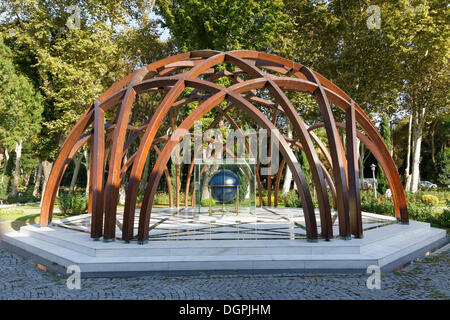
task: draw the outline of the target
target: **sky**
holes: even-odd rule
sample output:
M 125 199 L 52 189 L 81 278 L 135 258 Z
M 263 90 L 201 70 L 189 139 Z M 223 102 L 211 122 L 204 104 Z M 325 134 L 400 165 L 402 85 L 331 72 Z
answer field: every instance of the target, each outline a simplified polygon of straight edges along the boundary
M 170 36 L 169 29 L 167 28 L 160 28 L 159 26 L 158 31 L 162 32 L 161 33 L 159 39 L 163 41 L 167 41 L 168 40 Z M 161 17 L 157 15 L 152 11 L 150 14 L 150 18 L 153 20 L 157 20 L 162 18 Z

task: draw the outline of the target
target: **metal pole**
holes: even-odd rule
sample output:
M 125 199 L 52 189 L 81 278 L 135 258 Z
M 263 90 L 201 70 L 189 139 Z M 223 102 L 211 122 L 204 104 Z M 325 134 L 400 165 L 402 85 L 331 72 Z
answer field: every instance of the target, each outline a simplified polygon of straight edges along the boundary
M 236 212 L 238 216 L 239 213 L 239 186 L 236 186 L 237 197 L 236 198 Z
M 208 186 L 209 194 L 209 213 L 210 217 L 212 213 L 212 206 L 211 191 L 211 186 Z

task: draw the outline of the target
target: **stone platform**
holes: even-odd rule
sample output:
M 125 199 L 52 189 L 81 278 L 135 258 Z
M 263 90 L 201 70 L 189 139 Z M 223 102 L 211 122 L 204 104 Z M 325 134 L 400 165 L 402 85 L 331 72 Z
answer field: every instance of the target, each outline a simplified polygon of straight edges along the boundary
M 430 227 L 428 223 L 412 221 L 407 225 L 396 223 L 396 218 L 368 213 L 363 213 L 364 238 L 345 240 L 337 238 L 328 241 L 308 242 L 305 237 L 305 229 L 301 208 L 257 208 L 255 214 L 216 213 L 210 216 L 207 212 L 198 213 L 188 209 L 153 209 L 148 243 L 142 245 L 134 241 L 127 243 L 121 241 L 121 218 L 119 214 L 116 233 L 118 238 L 113 242 L 94 241 L 89 237 L 90 214 L 54 221 L 50 227 L 26 226 L 17 231 L 5 235 L 2 244 L 5 248 L 45 266 L 52 271 L 65 274 L 68 265 L 79 265 L 83 277 L 132 276 L 147 274 L 247 273 L 282 272 L 366 272 L 368 265 L 378 265 L 385 271 L 392 270 L 441 245 L 446 242 L 446 231 Z M 338 233 L 338 219 L 334 223 L 334 233 Z

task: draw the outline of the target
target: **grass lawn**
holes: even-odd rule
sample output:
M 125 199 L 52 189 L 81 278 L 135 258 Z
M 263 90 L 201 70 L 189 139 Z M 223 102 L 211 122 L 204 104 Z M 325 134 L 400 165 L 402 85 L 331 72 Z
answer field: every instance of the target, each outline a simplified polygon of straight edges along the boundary
M 33 205 L 19 205 L 12 207 L 8 208 L 0 209 L 0 213 L 3 210 L 11 209 L 20 210 L 39 209 L 40 209 L 40 205 L 39 204 L 35 204 Z M 57 207 L 56 203 L 55 205 L 55 209 Z
M 39 223 L 39 219 L 40 213 L 35 210 L 40 210 L 40 205 L 37 204 L 35 205 L 17 206 L 0 209 L 0 221 L 11 221 L 24 222 L 28 224 L 34 224 Z M 53 219 L 59 219 L 67 217 L 57 212 L 53 212 Z M 168 207 L 168 204 L 155 204 L 154 207 L 161 208 Z M 125 205 L 118 205 L 118 208 L 123 210 Z M 59 207 L 55 204 L 55 210 Z
M 18 221 L 25 222 L 31 224 L 39 223 L 39 219 L 40 213 L 35 213 L 25 212 L 31 209 L 39 209 L 39 205 L 37 208 L 28 208 L 28 210 L 23 210 L 24 208 L 20 206 L 20 210 L 18 207 L 4 209 L 0 209 L 0 221 Z M 55 212 L 53 215 L 53 218 L 56 219 L 64 218 L 65 216 Z

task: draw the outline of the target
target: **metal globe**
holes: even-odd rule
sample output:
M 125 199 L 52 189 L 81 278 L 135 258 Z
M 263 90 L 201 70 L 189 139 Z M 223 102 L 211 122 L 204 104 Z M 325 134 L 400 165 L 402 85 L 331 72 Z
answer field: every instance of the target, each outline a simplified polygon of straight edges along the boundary
M 210 179 L 208 184 L 211 189 L 211 195 L 214 200 L 218 202 L 229 202 L 234 200 L 237 196 L 237 187 L 241 185 L 238 177 L 232 170 L 222 169 L 215 173 Z

